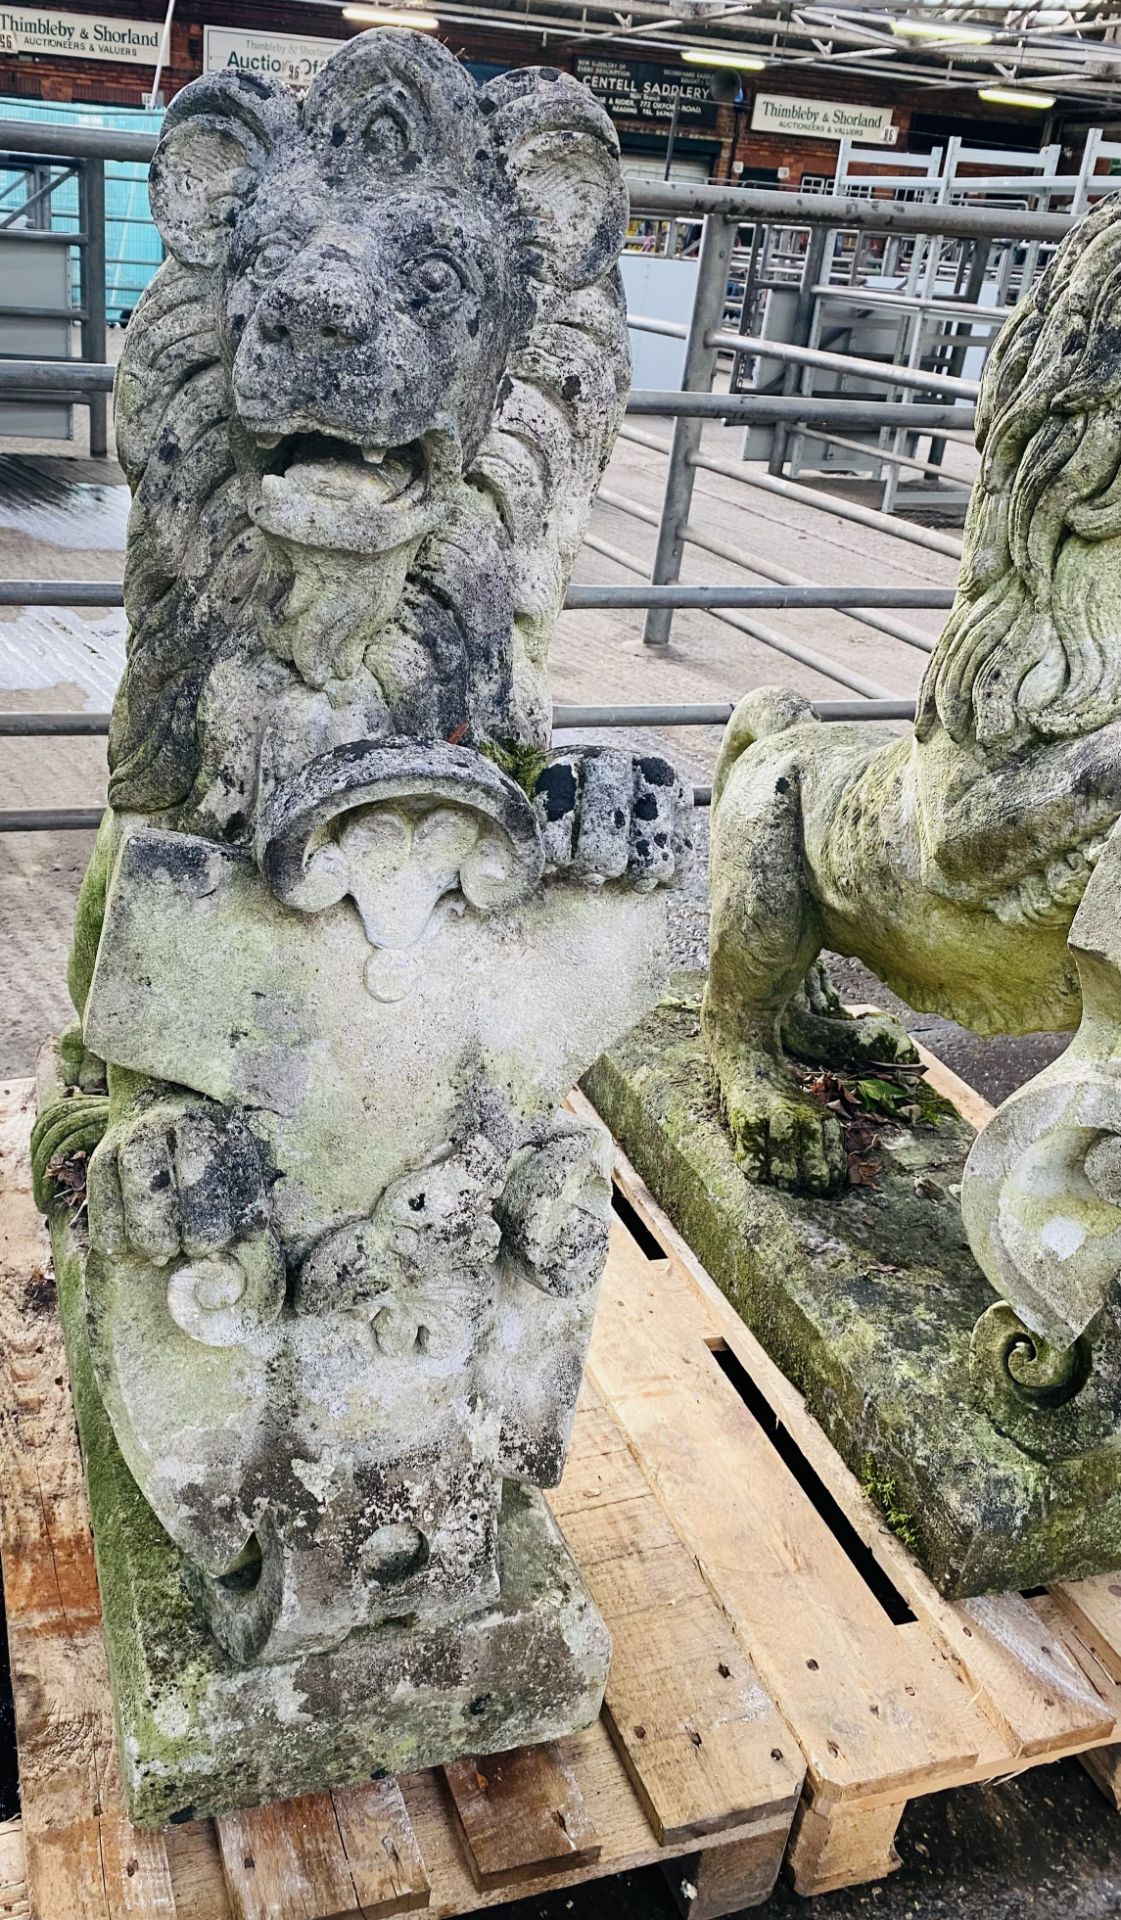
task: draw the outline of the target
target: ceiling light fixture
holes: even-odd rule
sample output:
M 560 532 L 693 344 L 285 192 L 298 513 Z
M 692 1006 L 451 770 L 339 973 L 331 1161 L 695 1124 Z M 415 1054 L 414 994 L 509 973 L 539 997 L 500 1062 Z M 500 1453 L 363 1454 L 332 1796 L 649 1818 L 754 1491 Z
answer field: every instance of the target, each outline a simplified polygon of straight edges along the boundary
M 383 26 L 415 29 L 419 31 L 429 32 L 437 30 L 441 24 L 437 15 L 419 11 L 399 11 L 386 8 L 347 5 L 342 8 L 342 18 L 349 22 L 371 26 Z
M 891 23 L 891 31 L 896 37 L 950 44 L 989 44 L 994 35 L 986 29 L 944 21 L 926 20 L 911 18 L 894 18 Z
M 742 71 L 763 71 L 768 62 L 751 54 L 696 47 L 687 47 L 681 56 L 685 62 L 690 64 Z
M 1045 110 L 1053 108 L 1056 103 L 1055 95 L 994 86 L 978 88 L 978 97 L 988 103 L 1012 107 Z

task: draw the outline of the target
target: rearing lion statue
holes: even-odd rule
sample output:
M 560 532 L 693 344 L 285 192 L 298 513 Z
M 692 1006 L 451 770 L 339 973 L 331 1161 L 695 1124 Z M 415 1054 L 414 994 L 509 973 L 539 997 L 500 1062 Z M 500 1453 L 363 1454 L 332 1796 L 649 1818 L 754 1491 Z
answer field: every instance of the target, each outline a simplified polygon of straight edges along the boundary
M 886 743 L 874 725 L 820 725 L 806 700 L 785 689 L 759 689 L 738 705 L 722 745 L 713 792 L 711 948 L 702 1023 L 737 1150 L 753 1175 L 781 1186 L 826 1191 L 844 1171 L 839 1129 L 831 1113 L 796 1089 L 782 1057 L 781 1033 L 789 1016 L 795 1049 L 827 1062 L 853 1026 L 790 1003 L 823 948 L 858 957 L 913 1007 L 947 1016 L 984 1034 L 1076 1028 L 1082 999 L 1066 935 L 1100 850 L 1121 811 L 1121 206 L 1112 196 L 1081 221 L 999 335 L 983 377 L 976 439 L 983 461 L 966 517 L 965 552 L 954 608 L 923 680 L 914 732 Z M 884 1021 L 875 1030 L 882 1058 Z

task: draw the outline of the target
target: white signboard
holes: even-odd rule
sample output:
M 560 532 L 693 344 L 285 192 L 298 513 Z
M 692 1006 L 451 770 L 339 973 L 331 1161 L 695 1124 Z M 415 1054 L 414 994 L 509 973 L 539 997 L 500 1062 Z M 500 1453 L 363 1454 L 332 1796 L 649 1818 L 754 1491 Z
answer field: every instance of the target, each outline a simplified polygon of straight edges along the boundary
M 262 75 L 292 84 L 307 85 L 347 40 L 252 32 L 207 26 L 204 30 L 204 71 L 235 70 Z
M 807 99 L 759 94 L 754 99 L 751 121 L 752 129 L 766 132 L 840 141 L 847 138 L 870 144 L 894 145 L 899 131 L 893 123 L 891 108 L 815 99 Z
M 162 23 L 94 15 L 81 15 L 44 8 L 0 6 L 0 53 L 62 56 L 155 66 L 162 32 Z

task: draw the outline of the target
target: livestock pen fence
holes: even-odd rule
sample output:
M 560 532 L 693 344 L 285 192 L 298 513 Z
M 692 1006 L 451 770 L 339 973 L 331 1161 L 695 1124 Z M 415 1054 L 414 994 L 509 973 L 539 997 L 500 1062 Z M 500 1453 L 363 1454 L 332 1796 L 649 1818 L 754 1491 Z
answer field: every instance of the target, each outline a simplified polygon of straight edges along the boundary
M 930 637 L 896 617 L 908 609 L 948 609 L 953 593 L 943 586 L 816 585 L 714 537 L 692 515 L 695 476 L 704 471 L 822 510 L 943 555 L 961 557 L 956 536 L 785 478 L 759 464 L 717 458 L 701 444 L 705 421 L 771 426 L 791 434 L 877 433 L 951 435 L 971 429 L 978 386 L 950 368 L 959 361 L 951 331 L 937 364 L 924 367 L 834 353 L 822 348 L 730 331 L 724 321 L 730 260 L 742 229 L 805 228 L 814 236 L 847 233 L 952 239 L 981 253 L 1007 240 L 1050 249 L 1069 230 L 1071 212 L 913 202 L 886 197 L 803 194 L 632 179 L 632 206 L 668 222 L 703 221 L 693 307 L 687 324 L 630 313 L 631 330 L 680 338 L 684 351 L 681 390 L 631 389 L 623 437 L 666 458 L 666 477 L 660 513 L 606 487 L 600 500 L 657 531 L 653 566 L 590 532 L 586 545 L 637 578 L 626 585 L 570 585 L 565 607 L 572 610 L 645 609 L 644 641 L 652 650 L 666 647 L 675 611 L 700 608 L 829 680 L 849 697 L 814 703 L 822 720 L 909 718 L 914 705 L 846 664 L 764 624 L 758 615 L 773 609 L 814 608 L 841 610 L 909 647 L 932 651 Z M 87 298 L 80 360 L 0 359 L 0 397 L 64 394 L 91 408 L 92 453 L 105 453 L 104 419 L 115 371 L 105 358 L 104 311 Z M 154 134 L 74 126 L 49 129 L 50 159 L 83 167 L 83 228 L 73 237 L 84 248 L 92 287 L 104 273 L 104 167 L 110 161 L 148 162 L 156 144 Z M 555 729 L 724 725 L 735 703 L 731 700 L 702 704 L 556 705 Z M 103 582 L 0 580 L 0 606 L 120 607 L 123 590 Z M 713 391 L 720 357 L 765 355 L 790 369 L 781 393 Z M 107 713 L 0 713 L 0 736 L 88 735 L 108 732 Z M 99 809 L 24 808 L 0 812 L 0 831 L 67 830 L 97 826 Z M 767 585 L 682 584 L 680 569 L 688 547 L 766 578 Z M 888 397 L 817 397 L 799 390 L 799 377 L 810 368 L 882 385 Z M 41 155 L 49 137 L 42 124 L 5 122 L 0 142 L 8 152 Z M 631 423 L 646 415 L 673 421 L 668 446 Z M 811 246 L 807 280 L 820 250 Z

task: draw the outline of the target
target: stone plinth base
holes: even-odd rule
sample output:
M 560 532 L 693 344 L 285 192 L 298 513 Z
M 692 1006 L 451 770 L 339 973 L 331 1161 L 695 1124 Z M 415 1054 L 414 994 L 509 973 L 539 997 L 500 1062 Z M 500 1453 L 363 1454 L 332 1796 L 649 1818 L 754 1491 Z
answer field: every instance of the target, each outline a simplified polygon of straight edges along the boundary
M 581 1084 L 632 1162 L 707 1269 L 788 1377 L 797 1385 L 834 1445 L 945 1595 L 953 1598 L 1086 1576 L 1121 1565 L 1121 1453 L 1115 1444 L 1077 1458 L 1046 1464 L 1046 1413 L 1040 1414 L 1040 1459 L 1022 1450 L 993 1427 L 971 1396 L 967 1359 L 973 1324 L 996 1297 L 971 1256 L 962 1227 L 957 1190 L 972 1131 L 948 1105 L 923 1089 L 919 1122 L 884 1133 L 877 1182 L 830 1199 L 794 1196 L 753 1184 L 740 1170 L 719 1114 L 716 1085 L 698 1028 L 701 976 L 678 976 L 673 995 L 588 1073 Z
M 408 1623 L 355 1633 L 333 1653 L 240 1670 L 223 1655 L 197 1615 L 183 1585 L 181 1557 L 140 1494 L 117 1448 L 93 1378 L 85 1337 L 84 1246 L 63 1208 L 55 1205 L 52 1229 L 61 1308 L 87 1478 L 121 1766 L 129 1815 L 137 1826 L 156 1826 L 559 1737 L 588 1725 L 599 1713 L 610 1655 L 610 1638 L 539 1492 L 507 1483 L 500 1525 L 501 1598 L 495 1607 L 463 1621 L 431 1627 Z

